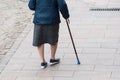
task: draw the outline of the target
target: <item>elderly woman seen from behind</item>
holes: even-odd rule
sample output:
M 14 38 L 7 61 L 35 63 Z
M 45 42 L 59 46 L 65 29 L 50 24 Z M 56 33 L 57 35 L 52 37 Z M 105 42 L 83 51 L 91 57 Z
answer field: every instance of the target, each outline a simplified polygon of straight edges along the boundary
M 58 43 L 59 30 L 60 16 L 59 11 L 60 11 L 64 19 L 69 22 L 69 13 L 67 5 L 65 1 L 66 0 L 30 0 L 28 5 L 31 10 L 35 11 L 33 23 L 34 23 L 34 29 L 33 42 L 33 46 L 36 46 L 38 49 L 40 55 L 41 61 L 41 68 L 45 68 L 47 67 L 47 63 L 44 57 L 44 45 L 45 43 L 49 43 L 51 46 L 51 50 L 50 63 L 51 65 L 56 64 L 60 62 L 60 59 L 55 57 L 55 55 Z

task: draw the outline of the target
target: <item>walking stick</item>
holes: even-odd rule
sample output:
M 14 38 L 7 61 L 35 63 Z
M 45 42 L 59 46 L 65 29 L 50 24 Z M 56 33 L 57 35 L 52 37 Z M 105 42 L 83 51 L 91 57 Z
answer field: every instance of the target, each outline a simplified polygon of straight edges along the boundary
M 78 56 L 75 45 L 73 39 L 71 31 L 69 25 L 68 21 L 66 20 L 67 25 L 70 36 L 73 46 L 77 60 L 77 64 L 80 65 L 80 61 L 78 57 Z

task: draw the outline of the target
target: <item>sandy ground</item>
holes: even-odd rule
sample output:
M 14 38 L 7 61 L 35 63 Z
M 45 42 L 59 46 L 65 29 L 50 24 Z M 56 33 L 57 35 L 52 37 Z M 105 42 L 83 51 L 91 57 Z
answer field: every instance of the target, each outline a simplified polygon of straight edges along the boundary
M 14 42 L 17 38 L 22 32 L 28 23 L 29 22 L 31 21 L 31 15 L 27 6 L 27 0 L 26 1 L 24 0 L 0 0 L 0 21 L 1 19 L 0 24 L 0 57 L 3 57 L 9 49 L 10 49 Z

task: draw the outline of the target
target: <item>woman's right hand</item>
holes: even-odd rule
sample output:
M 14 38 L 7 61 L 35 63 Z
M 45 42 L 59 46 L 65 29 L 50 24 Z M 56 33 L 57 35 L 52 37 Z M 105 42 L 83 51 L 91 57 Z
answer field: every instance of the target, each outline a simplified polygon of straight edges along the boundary
M 67 21 L 66 22 L 69 24 L 70 24 L 70 22 L 69 18 L 65 20 Z

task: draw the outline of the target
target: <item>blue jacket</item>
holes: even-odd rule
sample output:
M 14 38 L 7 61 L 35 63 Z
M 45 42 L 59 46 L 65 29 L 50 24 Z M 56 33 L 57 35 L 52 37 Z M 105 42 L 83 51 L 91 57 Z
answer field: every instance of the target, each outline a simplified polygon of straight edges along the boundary
M 69 13 L 67 5 L 65 1 L 66 0 L 30 0 L 28 5 L 30 9 L 35 11 L 33 23 L 36 24 L 51 24 L 60 23 L 60 16 L 59 11 L 60 11 L 62 15 L 65 19 L 69 18 Z

